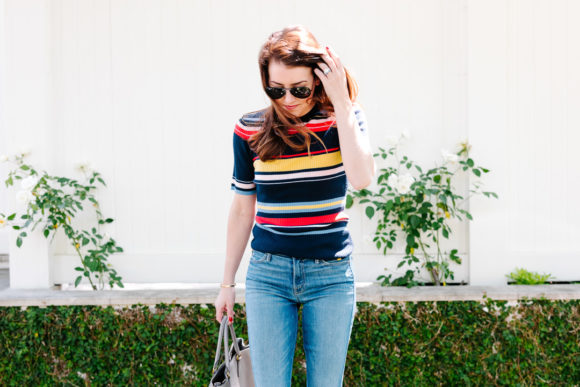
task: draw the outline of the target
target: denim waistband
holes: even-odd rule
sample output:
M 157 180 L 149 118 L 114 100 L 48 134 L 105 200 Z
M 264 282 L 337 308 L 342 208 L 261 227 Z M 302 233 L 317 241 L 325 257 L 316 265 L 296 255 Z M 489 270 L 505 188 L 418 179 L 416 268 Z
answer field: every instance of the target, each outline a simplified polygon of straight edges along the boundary
M 352 254 L 345 257 L 331 257 L 323 258 L 301 257 L 295 257 L 280 253 L 263 252 L 255 249 L 251 249 L 252 253 L 255 252 L 261 255 L 263 255 L 267 254 L 271 256 L 276 256 L 289 259 L 293 259 L 319 261 L 330 261 L 348 259 L 352 259 Z

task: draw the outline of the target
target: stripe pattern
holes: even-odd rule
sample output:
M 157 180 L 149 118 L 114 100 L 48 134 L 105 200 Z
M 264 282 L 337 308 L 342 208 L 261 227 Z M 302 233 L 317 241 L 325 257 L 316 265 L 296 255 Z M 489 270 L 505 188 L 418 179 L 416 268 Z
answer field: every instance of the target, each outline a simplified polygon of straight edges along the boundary
M 326 259 L 349 256 L 353 251 L 352 241 L 347 226 L 349 217 L 345 211 L 347 184 L 345 170 L 342 161 L 337 128 L 334 116 L 314 106 L 308 113 L 301 117 L 308 127 L 322 139 L 326 148 L 315 138 L 311 138 L 310 157 L 306 151 L 295 151 L 287 146 L 283 154 L 273 159 L 263 162 L 249 147 L 247 141 L 250 136 L 260 130 L 264 109 L 243 115 L 235 124 L 233 141 L 234 153 L 234 171 L 232 176 L 231 189 L 242 195 L 257 195 L 256 204 L 257 210 L 253 231 L 252 249 L 297 257 Z M 360 130 L 366 133 L 366 124 L 360 104 L 354 104 Z M 297 134 L 296 130 L 290 129 L 288 134 Z

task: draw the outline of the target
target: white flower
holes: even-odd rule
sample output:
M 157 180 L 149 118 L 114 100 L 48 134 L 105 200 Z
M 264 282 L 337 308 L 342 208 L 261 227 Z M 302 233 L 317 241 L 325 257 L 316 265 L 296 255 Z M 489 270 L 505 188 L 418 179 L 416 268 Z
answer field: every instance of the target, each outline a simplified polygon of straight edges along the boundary
M 77 163 L 77 169 L 79 169 L 81 171 L 89 173 L 92 169 L 90 161 L 86 161 L 87 160 Z
M 405 174 L 398 178 L 397 187 L 397 191 L 402 194 L 405 194 L 409 192 L 410 188 L 410 187 L 414 181 L 414 179 L 410 173 L 405 173 Z
M 37 185 L 39 178 L 34 176 L 29 176 L 26 178 L 22 179 L 21 184 L 21 188 L 24 190 L 30 190 Z
M 410 187 L 415 180 L 410 173 L 406 173 L 400 177 L 396 174 L 392 173 L 394 174 L 390 174 L 387 180 L 387 184 L 401 194 L 405 194 L 409 192 Z
M 30 154 L 31 153 L 30 149 L 31 148 L 27 146 L 23 146 L 18 149 L 17 154 L 18 155 L 22 157 L 24 157 Z
M 399 145 L 399 139 L 395 136 L 391 135 L 387 135 L 385 138 L 387 145 L 389 148 L 396 147 Z
M 389 148 L 396 147 L 411 139 L 411 135 L 408 129 L 404 128 L 398 137 L 393 135 L 387 135 L 385 138 L 386 142 L 389 147 Z
M 451 165 L 457 165 L 458 163 L 458 155 L 451 153 L 444 149 L 441 149 L 441 153 L 444 160 L 444 163 L 448 163 Z
M 4 154 L 3 154 L 1 155 L 0 156 L 0 162 L 5 162 L 9 160 L 9 156 Z
M 2 216 L 0 216 L 0 229 L 6 226 L 7 222 L 7 220 Z
M 16 195 L 16 199 L 17 199 L 19 203 L 26 205 L 35 198 L 34 197 L 34 196 L 30 190 L 20 190 Z

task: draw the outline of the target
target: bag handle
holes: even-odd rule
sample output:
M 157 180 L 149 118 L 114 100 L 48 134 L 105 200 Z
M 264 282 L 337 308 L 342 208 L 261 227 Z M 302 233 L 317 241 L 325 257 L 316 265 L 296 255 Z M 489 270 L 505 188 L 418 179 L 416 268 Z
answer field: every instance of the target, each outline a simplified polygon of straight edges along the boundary
M 235 349 L 236 355 L 240 356 L 239 355 L 241 351 L 239 347 L 239 343 L 232 323 L 230 326 L 229 324 L 230 332 L 232 337 L 233 345 Z
M 218 340 L 216 348 L 216 352 L 214 360 L 214 364 L 212 370 L 214 374 L 218 366 L 221 355 L 221 349 L 220 347 L 223 341 L 223 343 L 226 372 L 229 376 L 230 364 L 231 360 L 229 347 L 228 330 L 232 337 L 233 347 L 236 353 L 236 357 L 240 355 L 241 349 L 240 351 L 238 340 L 234 329 L 233 324 L 229 325 L 227 315 L 224 315 L 221 322 Z
M 223 338 L 224 334 L 226 325 L 226 321 L 227 316 L 224 316 L 220 325 L 219 333 L 219 337 L 217 343 L 216 351 L 215 355 L 214 364 L 212 370 L 212 375 L 217 370 L 218 364 L 221 356 L 221 346 L 223 342 Z

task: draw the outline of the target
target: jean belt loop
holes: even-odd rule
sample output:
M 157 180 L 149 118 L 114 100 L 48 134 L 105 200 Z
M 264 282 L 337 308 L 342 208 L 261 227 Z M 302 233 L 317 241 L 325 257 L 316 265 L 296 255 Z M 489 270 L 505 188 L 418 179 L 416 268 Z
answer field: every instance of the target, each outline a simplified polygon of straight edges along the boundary
M 269 262 L 270 261 L 271 261 L 272 254 L 268 252 L 267 254 L 266 252 L 266 255 L 265 260 Z

